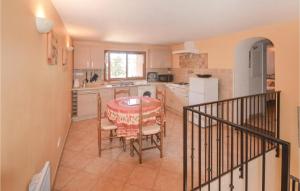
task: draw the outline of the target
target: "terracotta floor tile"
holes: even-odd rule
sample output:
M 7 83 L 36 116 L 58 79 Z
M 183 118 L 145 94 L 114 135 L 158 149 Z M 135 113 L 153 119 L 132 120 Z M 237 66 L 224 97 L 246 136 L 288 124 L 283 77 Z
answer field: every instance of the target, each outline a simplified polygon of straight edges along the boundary
M 82 152 L 85 154 L 97 157 L 99 156 L 98 148 L 98 144 L 97 139 L 96 141 L 92 141 L 87 145 L 85 147 Z
M 73 151 L 71 151 L 65 148 L 62 155 L 61 163 L 60 165 L 64 166 L 68 164 L 77 154 L 78 156 L 78 153 Z
M 94 186 L 95 185 L 97 181 L 97 177 L 89 173 L 81 172 L 81 171 L 77 173 L 75 177 L 70 180 L 67 184 L 61 191 L 91 191 Z
M 104 174 L 109 167 L 110 167 L 113 162 L 113 161 L 102 158 L 97 157 L 93 159 L 87 164 L 88 165 L 84 168 L 84 172 L 85 171 L 89 173 L 97 175 Z
M 117 180 L 112 178 L 107 178 L 108 177 L 104 178 L 100 178 L 96 184 L 93 189 L 93 191 L 122 191 L 124 186 L 125 182 L 121 180 Z
M 117 159 L 117 160 L 122 162 L 125 163 L 135 165 L 138 163 L 138 159 L 139 160 L 137 155 L 135 155 L 132 157 L 129 152 L 121 152 Z
M 109 191 L 111 190 L 116 191 L 120 190 L 129 191 L 137 191 L 166 190 L 169 188 L 176 190 L 182 185 L 182 122 L 180 117 L 171 113 L 167 113 L 167 137 L 164 138 L 164 156 L 161 160 L 158 149 L 149 150 L 143 151 L 143 164 L 139 164 L 137 155 L 131 157 L 129 153 L 129 145 L 125 153 L 121 148 L 117 148 L 103 151 L 100 159 L 98 155 L 97 130 L 97 120 L 87 120 L 73 123 L 64 150 L 62 159 L 54 188 L 58 191 Z M 119 143 L 119 139 L 113 139 L 115 144 Z
M 135 185 L 126 184 L 123 189 L 123 191 L 152 191 L 152 189 L 148 189 L 140 187 L 134 186 Z
M 128 179 L 135 167 L 134 165 L 129 164 L 118 161 L 114 161 L 112 165 L 106 170 L 105 175 L 107 177 L 115 179 L 122 181 L 126 181 Z
M 63 188 L 76 174 L 77 172 L 78 171 L 74 169 L 61 166 L 62 167 L 59 167 L 56 178 L 55 185 L 55 189 L 59 190 Z
M 176 173 L 178 173 L 180 169 L 180 167 L 182 164 L 183 163 L 178 160 L 170 158 L 166 158 L 166 156 L 162 161 L 161 165 L 161 169 L 164 170 Z
M 178 175 L 179 174 L 174 173 L 169 171 L 161 170 L 158 175 L 156 179 L 155 184 L 153 189 L 156 191 L 168 191 L 172 190 L 173 191 L 177 191 L 179 190 Z
M 75 156 L 66 161 L 65 159 L 63 163 L 62 162 L 62 166 L 71 168 L 79 170 L 81 170 L 86 167 L 87 163 L 88 165 L 89 163 L 93 158 L 93 157 L 81 153 L 77 153 Z
M 130 176 L 128 182 L 129 184 L 134 185 L 138 187 L 150 189 L 154 186 L 154 183 L 159 170 L 160 169 L 153 169 L 145 167 L 136 167 Z
M 102 151 L 101 158 L 105 158 L 111 160 L 116 160 L 120 154 L 120 153 L 124 151 L 120 148 L 113 148 L 115 149 L 110 149 L 104 150 Z

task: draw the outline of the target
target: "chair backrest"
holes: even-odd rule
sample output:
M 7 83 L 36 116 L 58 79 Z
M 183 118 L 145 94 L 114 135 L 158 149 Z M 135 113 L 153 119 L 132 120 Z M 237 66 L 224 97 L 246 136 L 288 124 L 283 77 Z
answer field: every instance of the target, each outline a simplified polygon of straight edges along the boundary
M 147 106 L 151 106 L 152 104 L 156 104 L 152 102 L 148 103 L 143 102 L 143 100 L 141 96 L 139 99 L 139 104 L 140 102 L 139 107 L 139 132 L 142 132 L 143 122 L 143 107 Z M 148 114 L 151 116 L 154 115 L 152 116 L 159 117 L 163 120 L 164 118 L 163 106 L 163 102 L 161 100 L 160 105 L 161 106 L 159 111 L 157 112 L 153 112 L 152 114 Z M 141 133 L 138 134 L 141 136 Z M 162 129 L 162 126 L 161 127 Z
M 102 122 L 101 121 L 101 119 L 102 113 L 101 115 L 102 109 L 102 104 L 101 95 L 99 92 L 97 95 L 97 117 L 98 121 Z
M 119 95 L 124 95 L 125 93 L 125 96 L 130 96 L 130 89 L 129 88 L 125 89 L 116 89 L 115 87 L 114 92 L 114 98 L 115 100 L 118 96 Z
M 163 113 L 166 114 L 166 90 L 164 89 L 165 90 L 161 90 L 157 88 L 156 89 L 156 98 L 160 100 L 162 105 Z

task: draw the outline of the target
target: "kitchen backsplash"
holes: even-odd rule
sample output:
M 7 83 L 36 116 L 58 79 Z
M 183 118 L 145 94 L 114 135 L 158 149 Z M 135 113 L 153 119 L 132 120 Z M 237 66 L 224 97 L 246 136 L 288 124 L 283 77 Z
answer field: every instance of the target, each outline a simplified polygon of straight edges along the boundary
M 100 82 L 104 80 L 103 70 L 101 69 L 94 70 L 90 69 L 76 69 L 74 70 L 73 71 L 73 80 L 78 79 L 81 85 L 82 85 L 82 82 L 87 78 L 90 82 L 90 80 L 94 75 L 95 73 L 98 77 L 96 82 Z
M 98 77 L 96 82 L 103 82 L 104 80 L 104 70 L 102 69 L 93 70 L 89 69 L 74 69 L 73 72 L 73 80 L 78 79 L 81 86 L 86 77 L 89 81 L 93 75 L 94 77 L 94 74 L 97 74 Z M 166 74 L 171 71 L 167 69 L 153 69 L 147 68 L 146 72 L 146 76 L 147 76 L 147 72 L 157 72 L 159 74 Z
M 189 81 L 189 77 L 196 77 L 196 74 L 211 74 L 213 78 L 214 77 L 219 79 L 219 99 L 223 99 L 230 98 L 233 96 L 233 74 L 231 69 L 206 69 L 202 68 L 198 69 L 184 68 L 172 68 L 172 73 L 174 76 L 174 81 L 177 82 L 187 82 Z
M 167 73 L 172 71 L 171 70 L 170 68 L 169 70 L 165 68 L 157 69 L 159 68 L 155 69 L 147 68 L 147 72 L 145 73 L 152 72 L 157 72 L 159 74 L 169 74 Z
M 184 54 L 179 56 L 179 66 L 182 68 L 187 68 L 200 69 L 204 69 L 208 68 L 208 54 L 206 53 L 202 53 L 200 54 Z

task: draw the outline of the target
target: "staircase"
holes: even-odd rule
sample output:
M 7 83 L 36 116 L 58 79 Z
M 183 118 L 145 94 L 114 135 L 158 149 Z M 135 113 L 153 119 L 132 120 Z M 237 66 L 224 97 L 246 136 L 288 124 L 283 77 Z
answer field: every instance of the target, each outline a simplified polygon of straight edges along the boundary
M 247 191 L 258 190 L 274 190 L 289 191 L 289 174 L 290 144 L 280 139 L 280 92 L 267 93 L 247 96 L 190 106 L 184 107 L 183 137 L 184 157 L 183 168 L 184 182 L 183 187 L 184 191 L 191 190 L 243 190 Z

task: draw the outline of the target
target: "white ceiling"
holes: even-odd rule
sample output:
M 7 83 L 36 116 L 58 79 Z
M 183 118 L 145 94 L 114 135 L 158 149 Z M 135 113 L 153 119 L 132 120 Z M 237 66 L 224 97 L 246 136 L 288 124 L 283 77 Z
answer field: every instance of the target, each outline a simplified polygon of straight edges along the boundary
M 137 43 L 164 44 L 168 44 L 182 42 L 188 40 L 192 40 L 238 31 L 257 26 L 290 20 L 297 19 L 298 15 L 298 0 L 52 0 L 53 3 L 63 20 L 70 35 L 76 39 L 118 42 Z

